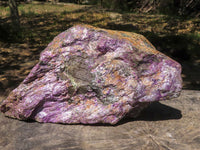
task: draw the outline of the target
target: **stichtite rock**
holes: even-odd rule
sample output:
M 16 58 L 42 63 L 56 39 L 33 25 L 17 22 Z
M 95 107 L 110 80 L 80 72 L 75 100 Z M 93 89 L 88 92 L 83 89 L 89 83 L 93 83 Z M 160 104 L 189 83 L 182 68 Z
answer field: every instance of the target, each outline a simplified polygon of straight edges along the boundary
M 106 30 L 85 25 L 77 25 L 58 35 L 41 54 L 39 62 L 21 84 L 11 92 L 7 99 L 2 102 L 1 107 L 1 111 L 7 116 L 23 120 L 33 119 L 39 122 L 43 122 L 64 123 L 68 124 L 77 123 L 89 124 L 100 123 L 106 123 L 115 124 L 125 116 L 129 116 L 136 117 L 143 108 L 147 106 L 150 102 L 163 100 L 173 98 L 179 96 L 182 87 L 181 70 L 181 66 L 176 62 L 163 54 L 158 52 L 143 36 L 138 34 L 125 32 Z

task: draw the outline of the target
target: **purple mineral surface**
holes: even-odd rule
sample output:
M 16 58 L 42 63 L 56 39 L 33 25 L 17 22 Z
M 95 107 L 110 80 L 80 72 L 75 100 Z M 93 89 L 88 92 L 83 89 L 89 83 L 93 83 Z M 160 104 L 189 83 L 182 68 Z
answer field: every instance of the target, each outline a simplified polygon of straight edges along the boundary
M 180 64 L 156 50 L 148 40 L 141 35 L 127 32 L 106 30 L 86 25 L 76 25 L 56 36 L 54 39 L 40 55 L 40 60 L 21 84 L 9 94 L 9 96 L 2 102 L 0 110 L 7 116 L 23 120 L 35 120 L 39 122 L 46 122 L 70 124 L 79 123 L 85 124 L 104 123 L 115 124 L 125 116 L 130 116 L 135 117 L 147 106 L 152 102 L 174 98 L 179 96 L 182 87 L 181 70 Z

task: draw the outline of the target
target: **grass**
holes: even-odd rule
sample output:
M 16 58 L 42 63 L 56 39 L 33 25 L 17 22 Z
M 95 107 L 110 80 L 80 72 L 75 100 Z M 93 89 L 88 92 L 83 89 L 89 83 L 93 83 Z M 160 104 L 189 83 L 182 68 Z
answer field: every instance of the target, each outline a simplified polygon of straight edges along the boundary
M 27 14 L 31 13 L 29 12 L 36 14 L 36 15 L 48 13 L 54 13 L 67 12 L 71 12 L 76 10 L 81 8 L 81 5 L 80 8 L 78 7 L 74 7 L 74 5 L 71 5 L 69 4 L 65 6 L 66 5 L 60 5 L 44 4 L 37 3 L 33 3 L 31 4 L 23 4 L 19 5 L 19 11 L 21 16 L 22 13 Z
M 28 4 L 20 4 L 18 8 L 21 19 L 22 29 L 21 33 L 15 38 L 11 37 L 9 41 L 15 41 L 19 37 L 21 37 L 20 42 L 27 42 L 31 43 L 38 42 L 45 44 L 47 44 L 60 32 L 67 29 L 68 27 L 78 23 L 83 23 L 90 24 L 95 26 L 107 28 L 117 30 L 123 30 L 127 31 L 140 33 L 144 35 L 159 49 L 164 52 L 169 53 L 177 50 L 178 52 L 182 50 L 192 54 L 191 58 L 195 58 L 199 56 L 199 52 L 197 48 L 200 42 L 200 25 L 199 27 L 200 20 L 199 18 L 183 19 L 179 17 L 159 14 L 149 14 L 127 13 L 122 14 L 113 12 L 108 12 L 104 10 L 89 6 L 71 4 L 59 5 L 54 5 L 47 3 L 43 3 L 36 2 Z M 1 13 L 0 16 L 2 18 L 7 18 L 9 15 L 9 8 L 7 7 L 0 6 Z M 9 33 L 9 19 L 2 28 Z M 185 43 L 189 43 L 186 46 Z
M 55 36 L 75 24 L 80 23 L 90 24 L 94 26 L 116 30 L 121 30 L 143 34 L 158 50 L 172 57 L 176 60 L 184 64 L 186 62 L 192 65 L 197 64 L 196 66 L 200 65 L 200 49 L 199 51 L 200 43 L 200 18 L 188 18 L 186 19 L 179 17 L 160 14 L 149 14 L 129 13 L 125 12 L 121 13 L 117 12 L 110 12 L 98 7 L 87 5 L 65 4 L 54 5 L 47 3 L 34 2 L 29 4 L 19 4 L 19 10 L 21 25 L 21 31 L 17 35 L 13 33 L 10 24 L 9 13 L 9 8 L 0 6 L 0 17 L 3 21 L 0 27 L 0 47 L 10 47 L 13 45 L 27 45 L 30 49 L 32 55 L 29 60 L 38 59 L 40 53 Z M 187 74 L 190 73 L 187 69 L 183 68 L 184 72 L 184 79 L 193 80 L 193 83 L 187 83 L 200 89 L 200 78 Z M 19 64 L 16 59 L 12 61 Z M 197 66 L 196 70 L 200 69 Z
M 38 15 L 48 13 L 55 13 L 70 12 L 78 10 L 81 8 L 85 7 L 84 6 L 78 5 L 69 4 L 63 5 L 54 5 L 46 3 L 44 4 L 37 2 L 32 2 L 34 3 L 26 4 L 20 4 L 18 7 L 19 13 L 21 16 L 28 15 L 29 17 L 29 14 L 33 15 Z M 10 15 L 10 11 L 8 6 L 0 6 L 0 16 L 3 17 L 8 17 Z

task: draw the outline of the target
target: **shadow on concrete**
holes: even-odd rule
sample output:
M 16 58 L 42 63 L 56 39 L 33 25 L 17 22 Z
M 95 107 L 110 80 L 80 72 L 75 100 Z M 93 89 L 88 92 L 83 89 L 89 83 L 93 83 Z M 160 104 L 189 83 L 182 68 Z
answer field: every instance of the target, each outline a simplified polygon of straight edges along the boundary
M 175 108 L 162 104 L 159 102 L 155 102 L 153 103 L 141 113 L 141 114 L 136 120 L 152 121 L 169 120 L 174 119 L 178 119 L 182 118 L 182 116 L 181 111 Z
M 151 104 L 147 108 L 143 110 L 141 114 L 136 118 L 135 119 L 131 118 L 125 118 L 120 121 L 117 125 L 120 125 L 128 122 L 135 121 L 153 121 L 170 120 L 183 118 L 182 117 L 181 111 L 175 108 L 162 104 L 159 102 L 155 102 Z

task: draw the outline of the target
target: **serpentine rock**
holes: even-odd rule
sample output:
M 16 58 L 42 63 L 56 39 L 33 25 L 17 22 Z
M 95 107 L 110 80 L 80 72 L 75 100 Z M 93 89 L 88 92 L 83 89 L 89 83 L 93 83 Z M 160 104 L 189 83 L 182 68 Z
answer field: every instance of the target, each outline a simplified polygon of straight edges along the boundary
M 35 120 L 39 122 L 46 122 L 70 124 L 79 123 L 87 124 L 102 123 L 106 123 L 115 124 L 124 117 L 128 116 L 135 117 L 147 106 L 152 102 L 174 98 L 179 96 L 182 87 L 181 70 L 180 64 L 156 50 L 148 40 L 141 35 L 134 33 L 107 30 L 85 25 L 76 25 L 58 35 L 54 39 L 40 55 L 40 60 L 21 84 L 9 94 L 9 96 L 1 103 L 1 111 L 7 116 L 23 120 Z

